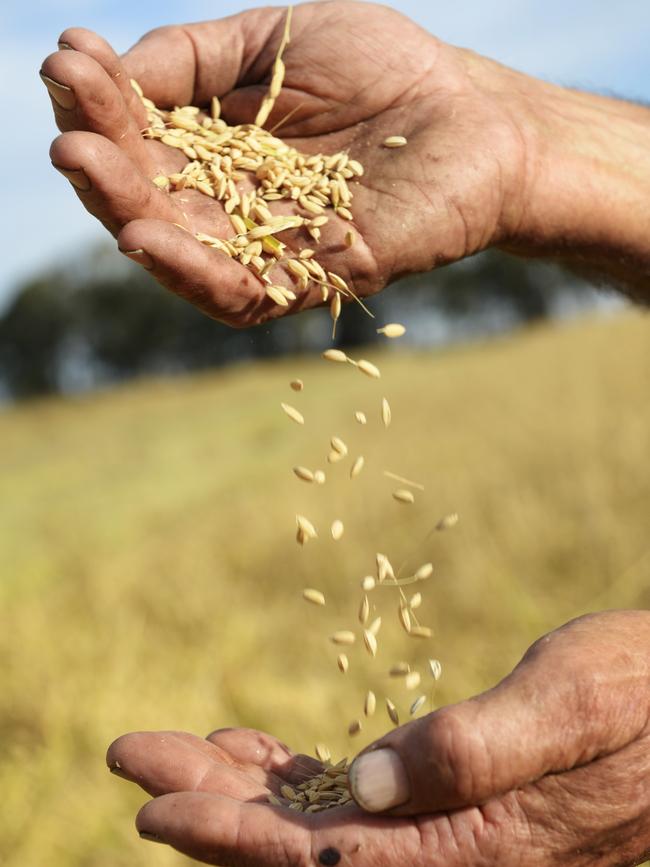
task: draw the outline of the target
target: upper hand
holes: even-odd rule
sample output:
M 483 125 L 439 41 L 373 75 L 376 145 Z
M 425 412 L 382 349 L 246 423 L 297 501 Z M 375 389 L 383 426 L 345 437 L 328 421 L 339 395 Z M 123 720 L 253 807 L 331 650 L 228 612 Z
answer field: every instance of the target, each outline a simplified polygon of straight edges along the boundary
M 291 41 L 285 52 L 286 78 L 267 128 L 296 110 L 278 134 L 307 153 L 346 151 L 365 165 L 365 175 L 354 186 L 353 214 L 359 242 L 346 251 L 341 243 L 349 224 L 335 217 L 325 228 L 317 256 L 324 266 L 346 278 L 360 296 L 375 292 L 396 276 L 462 258 L 490 245 L 507 241 L 519 218 L 526 148 L 522 128 L 508 91 L 515 92 L 517 74 L 435 39 L 403 16 L 385 7 L 336 1 L 295 7 Z M 178 170 L 183 154 L 140 136 L 147 119 L 128 81 L 133 77 L 160 107 L 189 104 L 206 106 L 213 95 L 221 97 L 224 118 L 231 124 L 252 122 L 266 89 L 286 15 L 283 8 L 265 8 L 206 23 L 160 28 L 149 33 L 120 59 L 103 39 L 81 28 L 63 32 L 60 44 L 75 50 L 61 50 L 45 59 L 42 71 L 51 90 L 56 121 L 63 134 L 52 143 L 51 161 L 72 180 L 83 203 L 117 237 L 121 251 L 145 250 L 144 260 L 158 280 L 216 317 L 237 325 L 251 324 L 285 311 L 267 302 L 261 284 L 240 265 L 203 246 L 173 223 L 210 234 L 233 235 L 221 205 L 195 191 L 163 192 L 150 183 L 154 176 Z M 382 148 L 382 141 L 393 133 L 406 136 L 409 144 L 399 151 Z M 300 296 L 293 309 L 321 302 L 316 286 L 306 299 Z M 291 245 L 307 246 L 297 231 Z M 65 87 L 52 89 L 51 80 Z
M 109 749 L 108 764 L 155 796 L 139 813 L 136 826 L 141 831 L 205 863 L 251 867 L 314 867 L 325 862 L 359 867 L 401 867 L 410 863 L 431 867 L 543 867 L 547 865 L 625 867 L 641 863 L 650 851 L 650 736 L 648 695 L 650 615 L 640 612 L 611 612 L 579 619 L 535 643 L 511 675 L 496 688 L 476 698 L 436 712 L 391 732 L 369 750 L 390 748 L 392 775 L 376 764 L 368 780 L 359 761 L 352 769 L 353 794 L 374 811 L 392 802 L 399 805 L 377 816 L 354 805 L 305 816 L 265 803 L 268 791 L 277 792 L 282 781 L 295 782 L 319 765 L 311 758 L 293 755 L 274 738 L 249 730 L 221 730 L 204 740 L 185 733 L 138 733 L 120 737 Z M 327 860 L 333 850 L 340 853 L 340 861 Z

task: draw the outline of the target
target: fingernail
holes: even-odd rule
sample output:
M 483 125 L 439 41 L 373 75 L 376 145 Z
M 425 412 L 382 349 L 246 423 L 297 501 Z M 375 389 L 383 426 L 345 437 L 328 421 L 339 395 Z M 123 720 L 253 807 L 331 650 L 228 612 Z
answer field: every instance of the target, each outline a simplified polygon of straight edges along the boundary
M 113 774 L 119 777 L 124 779 L 128 779 L 127 775 L 124 772 L 118 762 L 117 762 L 109 767 L 109 771 Z
M 61 50 L 74 50 L 72 46 L 66 42 L 60 40 L 57 44 L 58 49 Z
M 90 191 L 91 184 L 89 179 L 83 170 L 75 170 L 65 169 L 57 165 L 53 164 L 54 168 L 66 177 L 75 188 L 81 191 Z
M 145 831 L 139 831 L 140 838 L 153 842 L 160 843 L 164 843 L 164 841 L 158 836 Z
M 151 256 L 147 252 L 142 249 L 136 249 L 130 251 L 120 250 L 123 254 L 139 264 L 147 270 L 153 270 L 154 266 L 154 262 Z
M 39 74 L 49 93 L 52 98 L 62 109 L 70 110 L 76 106 L 76 97 L 73 90 L 69 87 L 61 84 L 57 82 L 40 72 Z
M 399 756 L 393 749 L 385 748 L 363 754 L 353 762 L 349 774 L 350 791 L 355 801 L 367 812 L 380 812 L 406 803 L 410 797 L 410 787 L 405 768 Z

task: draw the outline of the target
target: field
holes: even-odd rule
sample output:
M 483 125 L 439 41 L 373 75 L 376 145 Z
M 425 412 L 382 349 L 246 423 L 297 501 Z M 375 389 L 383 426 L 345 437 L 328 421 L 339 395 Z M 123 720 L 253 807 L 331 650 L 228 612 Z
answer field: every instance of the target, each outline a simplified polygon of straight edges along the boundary
M 187 378 L 143 382 L 84 399 L 35 402 L 0 414 L 0 603 L 2 608 L 0 718 L 0 863 L 5 867 L 135 867 L 189 864 L 186 859 L 137 839 L 132 816 L 147 797 L 105 770 L 106 745 L 122 731 L 179 727 L 202 734 L 222 725 L 250 725 L 271 731 L 305 752 L 324 739 L 336 754 L 351 754 L 385 727 L 383 713 L 352 743 L 343 732 L 357 709 L 369 667 L 360 660 L 345 678 L 338 673 L 326 634 L 353 622 L 360 579 L 371 571 L 376 550 L 416 565 L 431 558 L 436 571 L 426 588 L 422 619 L 437 630 L 431 651 L 444 663 L 436 703 L 452 702 L 486 688 L 510 670 L 533 639 L 579 613 L 611 607 L 647 607 L 650 602 L 648 518 L 650 511 L 650 321 L 637 313 L 523 332 L 506 339 L 440 353 L 389 351 L 371 355 L 384 372 L 380 384 L 317 358 L 300 358 Z M 324 463 L 329 433 L 338 433 L 367 458 L 366 471 L 353 483 Z M 305 512 L 321 527 L 336 516 L 346 521 L 346 535 L 336 544 L 325 534 L 302 550 L 293 541 L 295 511 Z M 426 490 L 410 508 L 393 502 L 384 467 L 424 482 Z M 289 470 L 295 463 L 327 468 L 331 482 L 317 490 L 296 480 Z M 404 655 L 405 637 L 397 629 L 381 643 L 379 663 Z M 324 610 L 306 606 L 299 593 L 308 584 L 325 590 L 331 602 Z M 425 538 L 439 517 L 454 510 L 462 516 L 457 529 Z M 308 420 L 303 429 L 289 422 L 278 407 L 280 399 L 298 404 Z M 386 432 L 377 419 L 381 395 L 391 398 L 394 422 Z M 303 377 L 306 391 L 296 397 L 287 387 L 291 377 Z M 353 422 L 354 409 L 369 412 L 367 428 Z

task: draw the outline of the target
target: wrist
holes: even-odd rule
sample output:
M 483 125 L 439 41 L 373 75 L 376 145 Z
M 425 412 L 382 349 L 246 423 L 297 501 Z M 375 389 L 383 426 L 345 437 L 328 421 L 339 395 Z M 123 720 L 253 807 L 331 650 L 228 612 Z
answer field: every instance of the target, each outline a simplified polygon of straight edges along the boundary
M 503 220 L 507 229 L 502 246 L 513 252 L 525 255 L 554 257 L 574 267 L 612 279 L 647 299 L 650 295 L 650 109 L 621 101 L 565 89 L 521 76 L 526 85 L 515 94 L 524 151 L 524 177 L 518 191 L 508 199 L 510 222 Z

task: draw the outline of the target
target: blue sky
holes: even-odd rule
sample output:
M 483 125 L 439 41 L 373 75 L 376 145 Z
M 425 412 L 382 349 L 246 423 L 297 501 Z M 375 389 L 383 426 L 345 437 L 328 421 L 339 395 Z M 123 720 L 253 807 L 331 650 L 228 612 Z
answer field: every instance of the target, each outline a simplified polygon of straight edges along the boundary
M 0 303 L 9 296 L 17 281 L 46 264 L 71 254 L 106 233 L 82 208 L 66 182 L 50 167 L 48 145 L 56 133 L 46 92 L 37 75 L 41 60 L 56 47 L 57 35 L 69 25 L 81 25 L 96 30 L 110 40 L 118 51 L 124 51 L 144 32 L 162 24 L 217 17 L 262 4 L 245 0 L 196 0 L 192 4 L 164 0 L 131 2 L 99 0 L 45 0 L 34 4 L 5 0 L 0 11 L 4 47 L 0 55 L 0 93 L 6 116 L 21 119 L 16 128 L 26 131 L 24 135 L 6 134 L 0 140 L 0 156 L 6 168 L 2 186 L 5 206 L 3 268 L 0 277 Z M 452 43 L 468 47 L 524 71 L 558 83 L 605 92 L 650 103 L 650 0 L 487 0 L 460 0 L 441 2 L 418 0 L 400 0 L 387 4 L 411 17 L 427 30 Z

